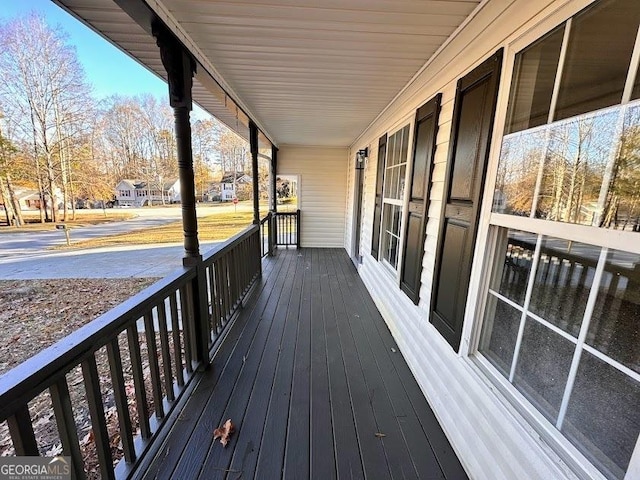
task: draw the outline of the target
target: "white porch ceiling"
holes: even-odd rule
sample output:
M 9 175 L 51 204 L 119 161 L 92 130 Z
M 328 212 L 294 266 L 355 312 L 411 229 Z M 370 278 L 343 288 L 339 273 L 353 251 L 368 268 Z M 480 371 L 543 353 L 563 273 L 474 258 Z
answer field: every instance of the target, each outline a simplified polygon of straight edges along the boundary
M 375 118 L 476 8 L 479 0 L 163 0 L 152 0 L 148 3 L 170 25 L 195 45 L 235 94 L 248 112 L 277 144 L 348 146 Z M 159 75 L 164 76 L 153 39 L 127 21 L 126 15 L 110 0 L 56 0 Z M 200 104 L 227 123 L 234 123 L 234 116 L 220 111 L 221 96 L 209 95 L 203 87 L 198 86 L 194 96 Z

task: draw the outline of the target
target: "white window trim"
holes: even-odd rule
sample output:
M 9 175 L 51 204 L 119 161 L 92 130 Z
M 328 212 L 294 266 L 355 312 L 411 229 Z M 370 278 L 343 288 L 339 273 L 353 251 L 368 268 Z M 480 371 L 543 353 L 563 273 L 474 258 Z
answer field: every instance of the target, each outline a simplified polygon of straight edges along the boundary
M 409 125 L 407 148 L 405 162 L 388 167 L 386 165 L 388 153 L 388 142 L 384 160 L 385 163 L 382 201 L 379 242 L 378 248 L 379 254 L 379 263 L 383 264 L 388 272 L 392 274 L 394 281 L 398 279 L 400 271 L 400 264 L 403 257 L 405 238 L 405 224 L 408 214 L 408 204 L 410 192 L 409 177 L 411 171 L 413 159 L 413 152 L 415 121 L 415 111 L 413 113 L 404 117 L 390 129 L 387 138 L 388 138 Z M 384 221 L 384 204 L 399 206 L 402 208 L 400 226 L 398 252 L 397 256 L 398 264 L 395 268 L 383 257 L 383 242 L 385 234 Z M 387 170 L 400 167 L 405 164 L 405 175 L 404 184 L 405 186 L 402 199 L 386 198 L 386 178 Z M 378 157 L 377 161 L 381 161 Z
M 499 226 L 527 231 L 533 230 L 538 234 L 555 236 L 608 248 L 640 254 L 639 233 L 627 232 L 531 218 L 492 213 L 493 197 L 513 74 L 515 55 L 520 51 L 595 1 L 591 0 L 569 0 L 560 7 L 552 5 L 541 11 L 533 27 L 516 32 L 501 45 L 505 50 L 490 149 L 475 252 L 473 260 L 460 349 L 458 356 L 471 366 L 478 376 L 488 380 L 497 387 L 500 400 L 514 406 L 527 421 L 527 425 L 540 435 L 541 446 L 547 444 L 554 446 L 554 451 L 581 477 L 595 479 L 605 479 L 604 475 L 559 431 L 485 358 L 478 351 L 482 322 L 490 280 L 488 275 L 494 263 L 497 230 L 491 226 Z M 629 101 L 635 73 L 640 62 L 640 33 L 639 29 L 630 65 L 630 69 L 623 94 L 622 104 Z M 627 468 L 625 480 L 631 480 L 640 476 L 640 435 Z

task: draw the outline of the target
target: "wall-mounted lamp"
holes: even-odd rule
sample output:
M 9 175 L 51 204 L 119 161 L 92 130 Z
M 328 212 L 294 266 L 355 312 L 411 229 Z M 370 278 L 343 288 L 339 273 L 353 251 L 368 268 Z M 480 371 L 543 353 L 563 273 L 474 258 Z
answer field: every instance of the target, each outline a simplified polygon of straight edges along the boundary
M 355 166 L 357 170 L 363 170 L 365 167 L 366 160 L 368 159 L 368 147 L 363 148 L 365 149 L 361 149 L 357 151 L 356 156 L 356 164 Z

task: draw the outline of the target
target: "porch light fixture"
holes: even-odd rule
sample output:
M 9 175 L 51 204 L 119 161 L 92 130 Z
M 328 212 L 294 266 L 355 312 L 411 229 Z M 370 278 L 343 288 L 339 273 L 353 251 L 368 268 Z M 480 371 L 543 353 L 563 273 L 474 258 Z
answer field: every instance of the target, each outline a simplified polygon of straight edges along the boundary
M 356 164 L 355 166 L 356 170 L 364 170 L 366 160 L 368 160 L 368 147 L 363 148 L 365 149 L 361 149 L 357 151 L 356 156 Z

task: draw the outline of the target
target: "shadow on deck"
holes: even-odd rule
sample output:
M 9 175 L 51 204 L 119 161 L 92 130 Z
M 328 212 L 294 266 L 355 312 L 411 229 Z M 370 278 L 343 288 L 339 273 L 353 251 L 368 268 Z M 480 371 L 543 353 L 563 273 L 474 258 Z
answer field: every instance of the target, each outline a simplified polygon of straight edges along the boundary
M 248 303 L 235 321 L 214 357 L 213 366 L 202 376 L 143 477 L 151 479 L 239 478 L 274 479 L 388 478 L 459 479 L 466 475 L 379 313 L 343 249 L 303 249 L 292 251 L 281 250 L 263 263 L 263 277 Z M 236 429 L 227 448 L 213 441 L 213 431 L 227 419 L 231 419 Z

